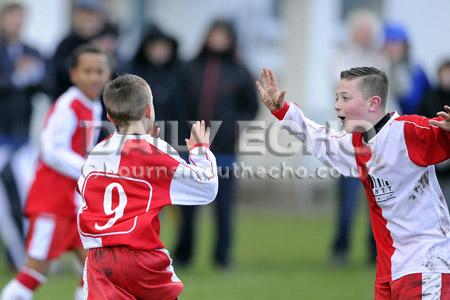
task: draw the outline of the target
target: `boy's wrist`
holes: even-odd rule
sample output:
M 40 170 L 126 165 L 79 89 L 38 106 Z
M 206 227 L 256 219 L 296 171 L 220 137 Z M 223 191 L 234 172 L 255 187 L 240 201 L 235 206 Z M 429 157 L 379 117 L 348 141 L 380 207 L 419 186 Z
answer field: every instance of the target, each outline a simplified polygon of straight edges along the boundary
M 289 108 L 290 104 L 286 101 L 285 101 L 282 107 L 278 109 L 271 111 L 272 115 L 273 115 L 279 120 L 283 120 Z
M 189 151 L 191 151 L 196 148 L 199 147 L 204 147 L 209 149 L 210 148 L 210 144 L 208 143 L 196 143 L 198 144 L 194 144 Z

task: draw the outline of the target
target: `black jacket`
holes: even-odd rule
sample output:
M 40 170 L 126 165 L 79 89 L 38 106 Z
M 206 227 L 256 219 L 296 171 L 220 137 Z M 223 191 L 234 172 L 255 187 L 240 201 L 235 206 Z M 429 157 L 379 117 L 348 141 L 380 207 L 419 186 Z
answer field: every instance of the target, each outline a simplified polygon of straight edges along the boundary
M 245 121 L 253 119 L 257 111 L 258 106 L 254 80 L 245 66 L 232 56 L 227 54 L 220 55 L 203 51 L 197 58 L 185 65 L 182 71 L 182 90 L 185 101 L 186 109 L 186 117 L 188 120 L 223 121 L 212 143 L 211 148 L 214 153 L 225 154 L 233 154 L 235 151 L 235 145 L 238 134 L 236 121 Z
M 444 105 L 450 105 L 450 91 L 447 91 L 438 87 L 438 88 L 429 91 L 424 97 L 419 108 L 418 114 L 431 118 L 436 117 L 436 113 L 443 110 Z M 450 165 L 447 161 L 442 164 L 436 166 L 436 171 L 438 178 L 450 178 Z
M 34 84 L 19 88 L 14 85 L 12 81 L 12 76 L 15 68 L 14 63 L 8 55 L 6 42 L 0 38 L 0 109 L 3 113 L 3 115 L 0 119 L 0 134 L 4 134 L 8 135 L 26 137 L 28 136 L 32 109 L 31 101 L 33 94 L 40 90 L 42 82 L 38 82 Z M 19 44 L 22 48 L 22 55 L 25 55 L 33 57 L 44 62 L 43 59 L 37 50 L 25 44 Z
M 179 80 L 180 62 L 178 56 L 178 43 L 174 38 L 166 34 L 155 26 L 151 26 L 142 40 L 134 57 L 131 62 L 130 68 L 128 72 L 139 76 L 146 80 L 152 89 L 154 106 L 156 113 L 156 120 L 161 121 L 181 121 L 183 107 Z M 159 66 L 154 64 L 148 60 L 145 54 L 145 50 L 146 46 L 156 40 L 162 40 L 168 41 L 171 45 L 173 50 L 172 55 L 166 64 Z

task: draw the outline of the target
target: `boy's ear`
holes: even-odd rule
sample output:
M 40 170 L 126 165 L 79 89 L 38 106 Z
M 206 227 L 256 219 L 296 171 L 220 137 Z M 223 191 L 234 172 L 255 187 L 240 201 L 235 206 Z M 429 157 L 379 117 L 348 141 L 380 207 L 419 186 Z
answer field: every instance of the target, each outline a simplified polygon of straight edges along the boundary
M 378 96 L 374 96 L 369 99 L 369 111 L 372 112 L 376 111 L 377 110 L 381 107 L 382 101 L 380 97 Z
M 152 108 L 150 104 L 147 104 L 145 112 L 145 116 L 148 118 L 151 118 L 152 116 Z

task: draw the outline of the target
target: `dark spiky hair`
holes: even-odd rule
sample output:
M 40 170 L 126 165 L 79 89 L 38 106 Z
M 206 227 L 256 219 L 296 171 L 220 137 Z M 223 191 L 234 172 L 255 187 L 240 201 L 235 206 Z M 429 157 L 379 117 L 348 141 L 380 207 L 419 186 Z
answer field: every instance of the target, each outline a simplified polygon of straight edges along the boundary
M 109 58 L 107 54 L 100 48 L 96 45 L 91 43 L 87 43 L 89 44 L 84 44 L 79 46 L 73 50 L 73 51 L 70 58 L 70 69 L 73 69 L 77 67 L 79 63 L 81 55 L 87 53 L 100 54 L 105 55 L 108 60 L 108 66 L 110 63 Z
M 341 72 L 340 77 L 342 79 L 352 80 L 353 79 L 360 78 L 359 88 L 363 93 L 366 98 L 376 96 L 380 97 L 382 107 L 386 108 L 386 103 L 388 95 L 389 83 L 387 76 L 385 72 L 374 67 L 356 67 Z

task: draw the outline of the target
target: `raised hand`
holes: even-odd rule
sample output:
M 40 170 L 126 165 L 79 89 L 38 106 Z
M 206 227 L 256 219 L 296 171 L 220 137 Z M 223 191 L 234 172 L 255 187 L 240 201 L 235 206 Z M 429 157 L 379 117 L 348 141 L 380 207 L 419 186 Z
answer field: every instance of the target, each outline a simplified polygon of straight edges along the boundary
M 149 132 L 150 135 L 154 138 L 155 138 L 159 137 L 160 131 L 159 125 L 156 123 L 155 122 Z
M 209 146 L 210 130 L 210 128 L 206 126 L 204 121 L 197 121 L 197 122 L 193 124 L 191 131 L 190 138 L 185 140 L 187 146 L 189 151 L 193 149 L 195 146 L 200 144 L 204 146 Z
M 437 116 L 440 116 L 444 118 L 445 119 L 440 121 L 434 120 L 430 120 L 429 123 L 442 129 L 448 131 L 450 131 L 450 106 L 446 105 L 444 107 L 444 111 L 441 111 L 437 113 Z
M 278 88 L 276 77 L 270 69 L 263 68 L 261 74 L 261 78 L 262 84 L 258 81 L 256 81 L 257 90 L 260 95 L 263 102 L 267 108 L 271 111 L 277 110 L 283 106 L 285 102 L 284 98 L 286 90 Z

